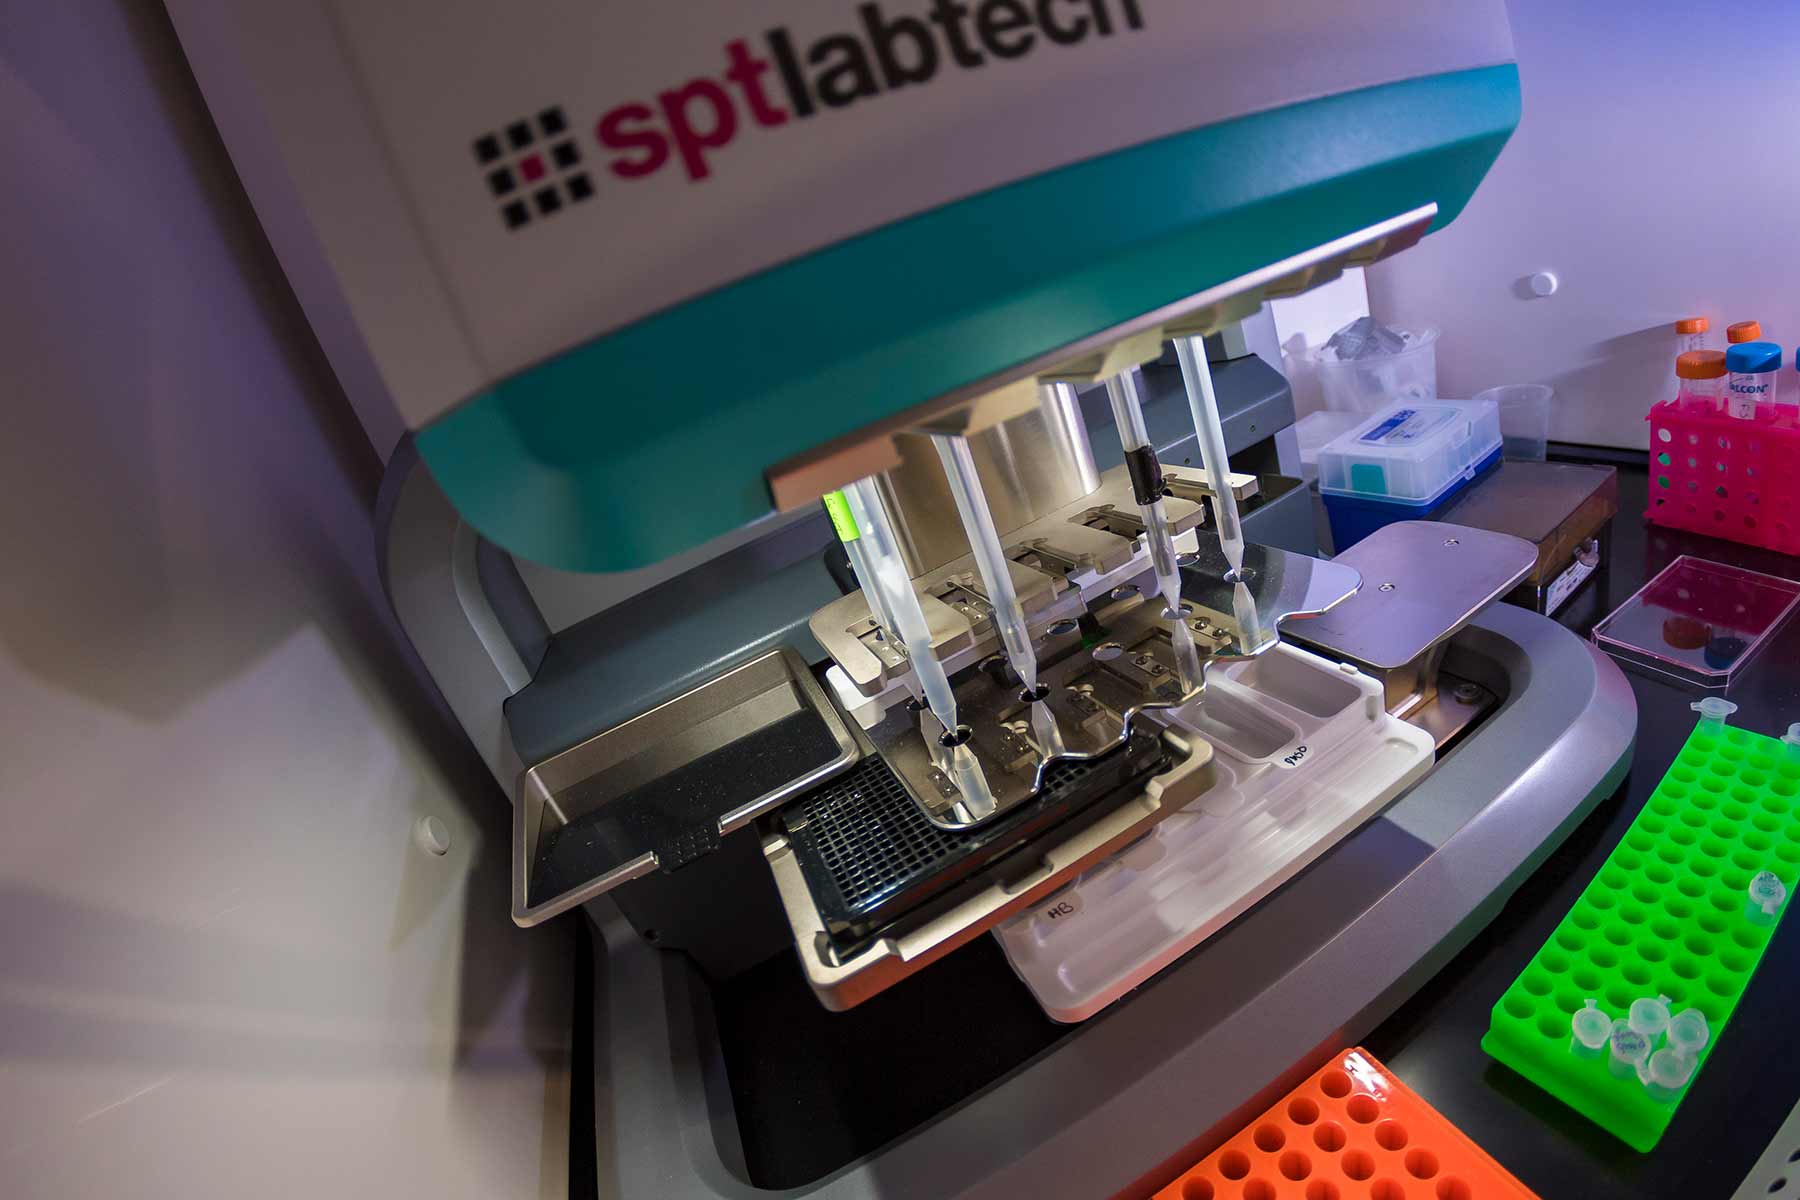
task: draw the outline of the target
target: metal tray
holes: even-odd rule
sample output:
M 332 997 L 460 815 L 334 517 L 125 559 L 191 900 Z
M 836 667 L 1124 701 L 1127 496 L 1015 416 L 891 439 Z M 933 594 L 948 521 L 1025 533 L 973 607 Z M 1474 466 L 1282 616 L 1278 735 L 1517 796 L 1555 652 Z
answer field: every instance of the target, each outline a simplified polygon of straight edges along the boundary
M 673 699 L 535 765 L 523 774 L 515 807 L 513 839 L 513 920 L 522 927 L 532 926 L 657 869 L 671 872 L 714 850 L 722 837 L 853 764 L 862 753 L 842 717 L 796 652 L 783 646 L 746 662 Z
M 1155 734 L 1139 732 L 1111 752 L 1086 759 L 1055 759 L 1033 802 L 1014 807 L 997 820 L 972 829 L 946 830 L 928 821 L 923 810 L 888 764 L 874 755 L 843 776 L 818 787 L 783 810 L 777 820 L 793 848 L 825 926 L 842 951 L 941 892 L 963 882 L 994 861 L 1089 809 L 1103 810 L 1107 797 L 1117 797 L 1170 766 L 1170 756 Z
M 1019 824 L 1026 841 L 966 873 L 960 881 L 865 937 L 842 941 L 828 926 L 829 894 L 822 905 L 808 880 L 808 851 L 780 821 L 762 823 L 762 847 L 792 931 L 802 973 L 822 1005 L 835 1011 L 849 1009 L 915 973 L 1047 895 L 1148 832 L 1151 827 L 1195 800 L 1211 784 L 1213 753 L 1208 742 L 1160 729 L 1156 738 L 1167 755 L 1159 775 L 1122 784 L 1110 794 L 1088 796 L 1086 808 L 1054 823 L 1056 797 L 1045 796 L 1002 820 L 1003 827 Z M 851 832 L 868 847 L 880 844 L 881 868 L 911 873 L 907 858 L 939 853 L 939 867 L 976 847 L 984 850 L 1006 827 L 948 833 L 916 819 L 917 804 L 910 795 L 848 797 L 859 812 L 836 815 L 873 822 L 860 829 L 838 820 L 839 833 Z M 834 791 L 854 791 L 866 776 L 859 776 Z M 804 804 L 798 802 L 783 814 L 784 821 Z M 1085 774 L 1092 765 L 1076 764 L 1072 769 Z

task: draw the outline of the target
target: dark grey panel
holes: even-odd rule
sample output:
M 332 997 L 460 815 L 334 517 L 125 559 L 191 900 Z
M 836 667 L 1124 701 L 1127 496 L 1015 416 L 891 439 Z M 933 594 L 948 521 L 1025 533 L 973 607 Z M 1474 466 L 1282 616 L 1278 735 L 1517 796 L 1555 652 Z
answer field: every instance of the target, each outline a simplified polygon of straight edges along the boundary
M 512 556 L 486 540 L 480 539 L 476 553 L 477 578 L 499 625 L 518 653 L 527 670 L 535 674 L 548 650 L 551 634 L 547 624 L 522 579 Z
M 528 675 L 528 666 L 483 592 L 476 552 L 480 539 L 462 521 L 421 463 L 409 437 L 397 447 L 382 480 L 374 511 L 379 573 L 396 617 L 449 706 L 503 789 L 510 793 L 521 767 L 502 719 L 501 703 Z
M 1291 390 L 1284 376 L 1254 355 L 1210 364 L 1227 447 L 1236 471 L 1274 471 L 1272 455 L 1268 466 L 1239 464 L 1238 456 L 1295 422 Z M 1178 368 L 1150 363 L 1144 368 L 1141 396 L 1147 431 L 1160 457 L 1167 465 L 1201 464 L 1201 455 L 1196 450 L 1192 415 Z M 1124 461 L 1103 388 L 1095 387 L 1083 393 L 1082 402 L 1096 465 L 1102 472 Z
M 813 612 L 843 595 L 824 565 L 822 552 L 832 535 L 821 511 L 819 523 L 806 522 L 771 539 L 732 552 L 554 635 L 532 682 L 505 702 L 506 719 L 521 760 L 531 765 L 700 684 L 729 667 L 785 643 L 813 664 L 825 658 L 806 625 Z M 765 557 L 795 543 L 806 550 L 797 560 L 771 566 Z
M 1248 542 L 1313 556 L 1319 555 L 1317 522 L 1309 488 L 1300 481 L 1276 476 L 1261 476 L 1263 489 L 1257 506 L 1242 513 L 1241 521 L 1245 538 Z

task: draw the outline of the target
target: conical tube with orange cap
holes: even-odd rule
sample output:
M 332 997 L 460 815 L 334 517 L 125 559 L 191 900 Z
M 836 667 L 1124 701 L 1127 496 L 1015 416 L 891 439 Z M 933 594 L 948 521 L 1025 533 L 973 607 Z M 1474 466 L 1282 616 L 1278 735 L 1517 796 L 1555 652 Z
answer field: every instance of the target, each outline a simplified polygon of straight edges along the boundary
M 1712 414 L 1724 411 L 1724 389 L 1727 372 L 1725 352 L 1716 350 L 1696 350 L 1677 355 L 1676 368 L 1678 388 L 1677 405 L 1684 412 L 1699 414 Z
M 1759 321 L 1751 320 L 1731 324 L 1726 331 L 1728 344 L 1732 345 L 1760 341 L 1763 337 L 1763 331 Z
M 1681 354 L 1705 349 L 1705 338 L 1710 326 L 1708 318 L 1702 316 L 1682 318 L 1675 323 L 1677 338 L 1677 353 Z

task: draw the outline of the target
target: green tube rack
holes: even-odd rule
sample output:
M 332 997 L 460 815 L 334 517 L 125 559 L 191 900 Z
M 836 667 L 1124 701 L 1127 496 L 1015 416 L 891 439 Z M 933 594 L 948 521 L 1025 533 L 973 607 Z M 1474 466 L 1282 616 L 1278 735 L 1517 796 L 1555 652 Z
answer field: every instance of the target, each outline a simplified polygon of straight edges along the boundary
M 1781 741 L 1730 727 L 1715 737 L 1704 721 L 1696 728 L 1617 847 L 1547 942 L 1494 1006 L 1482 1046 L 1489 1055 L 1526 1077 L 1642 1153 L 1653 1149 L 1705 1064 L 1761 958 L 1776 924 L 1755 924 L 1745 915 L 1748 882 L 1761 870 L 1773 871 L 1792 895 L 1800 874 L 1800 759 Z M 1571 1052 L 1571 1016 L 1591 996 L 1612 1018 L 1624 1017 L 1633 999 L 1667 995 L 1672 1011 L 1698 1007 L 1711 1029 L 1692 1076 L 1668 1101 L 1651 1097 L 1635 1075 L 1620 1079 L 1610 1072 L 1607 1053 L 1582 1058 Z

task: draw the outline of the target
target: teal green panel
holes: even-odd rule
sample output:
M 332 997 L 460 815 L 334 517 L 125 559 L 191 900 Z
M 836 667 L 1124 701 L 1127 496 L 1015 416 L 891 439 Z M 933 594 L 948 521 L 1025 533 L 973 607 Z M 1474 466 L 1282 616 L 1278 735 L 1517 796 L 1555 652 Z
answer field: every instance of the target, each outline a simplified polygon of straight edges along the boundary
M 439 418 L 417 436 L 421 453 L 458 510 L 491 540 L 528 559 L 567 569 L 606 571 L 644 566 L 769 512 L 766 468 L 884 417 L 1248 272 L 1427 203 L 1438 203 L 1440 227 L 1459 212 L 1517 124 L 1520 105 L 1517 70 L 1510 64 L 1416 79 L 1314 100 L 1162 138 L 999 188 L 864 234 L 644 319 L 503 381 Z

